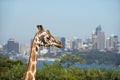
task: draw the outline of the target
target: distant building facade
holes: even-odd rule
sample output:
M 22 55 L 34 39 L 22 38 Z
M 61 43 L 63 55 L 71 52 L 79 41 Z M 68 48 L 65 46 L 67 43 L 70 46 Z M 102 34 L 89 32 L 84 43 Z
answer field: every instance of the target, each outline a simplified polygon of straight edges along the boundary
M 15 42 L 15 40 L 11 38 L 11 40 L 10 38 L 5 46 L 5 50 L 7 50 L 7 53 L 15 52 L 13 53 L 19 53 L 19 43 L 17 42 Z
M 97 37 L 97 49 L 100 50 L 104 50 L 105 48 L 105 35 L 103 31 L 99 31 L 101 32 L 98 32 Z
M 66 43 L 66 49 L 69 50 L 73 50 L 72 47 L 72 41 L 71 40 L 67 40 Z
M 61 37 L 61 40 L 60 40 L 63 45 L 62 51 L 64 51 L 66 46 L 66 41 L 65 37 Z
M 116 50 L 118 45 L 118 36 L 116 35 L 111 35 L 110 37 L 106 39 L 106 49 L 109 50 Z
M 101 25 L 99 25 L 96 29 L 95 33 L 91 35 L 93 36 L 92 37 L 93 49 L 104 50 L 105 48 L 105 34 L 102 30 Z

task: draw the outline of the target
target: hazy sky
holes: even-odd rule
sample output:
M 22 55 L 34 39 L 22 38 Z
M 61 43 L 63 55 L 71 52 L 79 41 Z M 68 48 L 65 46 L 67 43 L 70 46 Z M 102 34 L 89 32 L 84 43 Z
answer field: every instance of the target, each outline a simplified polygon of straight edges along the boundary
M 37 30 L 36 25 L 41 24 L 43 25 L 45 29 L 49 29 L 54 36 L 59 37 L 63 37 L 72 38 L 73 36 L 77 36 L 82 39 L 89 37 L 98 25 L 101 24 L 102 28 L 106 35 L 110 36 L 110 34 L 117 34 L 120 38 L 120 0 L 0 0 L 0 43 L 7 43 L 7 40 L 12 37 L 13 38 L 14 38 L 21 43 L 29 43 L 31 38 L 33 38 L 35 32 L 37 32 Z

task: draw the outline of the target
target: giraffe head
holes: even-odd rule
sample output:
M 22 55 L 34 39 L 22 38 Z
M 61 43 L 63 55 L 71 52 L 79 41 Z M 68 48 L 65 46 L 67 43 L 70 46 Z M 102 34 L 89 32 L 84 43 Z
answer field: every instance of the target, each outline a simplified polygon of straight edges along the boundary
M 38 43 L 40 43 L 40 46 L 47 46 L 45 47 L 54 46 L 60 48 L 64 47 L 63 46 L 61 42 L 53 36 L 51 34 L 49 30 L 47 30 L 45 31 L 42 26 L 43 25 L 37 25 L 38 30 L 37 37 Z

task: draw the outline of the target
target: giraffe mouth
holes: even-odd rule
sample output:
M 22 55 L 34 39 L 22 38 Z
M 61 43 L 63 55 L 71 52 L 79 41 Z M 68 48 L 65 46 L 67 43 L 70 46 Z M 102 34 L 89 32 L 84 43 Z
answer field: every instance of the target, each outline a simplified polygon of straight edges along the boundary
M 54 44 L 51 45 L 54 46 L 58 48 L 62 48 L 64 46 L 61 44 L 54 43 Z
M 62 48 L 64 46 L 61 44 L 54 44 L 50 45 L 48 44 L 43 45 L 46 47 L 54 46 L 52 47 Z
M 56 45 L 56 47 L 61 48 L 64 46 L 62 45 Z

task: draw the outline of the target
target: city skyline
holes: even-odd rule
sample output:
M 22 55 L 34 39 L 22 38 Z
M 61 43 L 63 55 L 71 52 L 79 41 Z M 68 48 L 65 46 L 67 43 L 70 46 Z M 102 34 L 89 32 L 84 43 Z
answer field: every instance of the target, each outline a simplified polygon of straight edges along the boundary
M 70 39 L 74 36 L 77 36 L 78 38 L 85 39 L 90 36 L 91 36 L 92 33 L 99 24 L 101 25 L 102 29 L 105 33 L 106 37 L 108 36 L 108 37 L 112 34 L 118 35 L 118 36 L 120 40 L 120 35 L 119 31 L 120 21 L 120 1 L 116 0 L 111 0 L 107 1 L 101 0 L 102 1 L 94 0 L 90 0 L 92 1 L 87 0 L 71 1 L 62 1 L 64 0 L 58 1 L 53 0 L 51 1 L 41 1 L 37 0 L 33 1 L 27 0 L 24 1 L 24 0 L 17 1 L 13 0 L 1 0 L 0 3 L 0 12 L 1 10 L 0 17 L 0 43 L 6 43 L 8 39 L 12 37 L 14 38 L 21 43 L 29 43 L 31 38 L 33 38 L 35 34 L 37 31 L 36 25 L 41 24 L 42 24 L 45 29 L 49 29 L 54 36 L 59 37 L 65 37 L 69 39 Z
M 81 39 L 83 43 L 87 41 L 86 40 L 89 38 L 92 38 L 93 35 L 96 34 L 97 28 L 100 27 L 101 28 L 100 32 L 101 31 L 105 33 L 101 26 L 102 25 L 98 25 L 94 30 L 94 32 L 90 32 L 92 33 L 88 35 L 90 36 L 88 36 L 84 39 L 80 38 L 82 37 L 74 36 L 69 39 L 66 37 L 60 36 L 56 38 L 60 38 L 58 39 L 63 38 L 67 39 L 65 40 L 67 41 L 77 39 Z M 7 39 L 4 43 L 0 42 L 0 44 L 4 45 L 8 42 L 6 41 L 13 40 L 21 44 L 29 44 L 30 45 L 32 38 L 29 39 L 27 43 L 24 43 L 23 41 L 23 43 L 15 38 L 11 37 L 9 37 L 8 40 Z M 120 38 L 119 36 L 115 34 L 111 34 L 106 36 L 106 34 L 104 34 L 105 36 L 105 41 L 112 36 L 118 36 L 118 41 L 120 41 L 119 37 Z
M 50 48 L 43 47 L 39 50 L 42 50 L 40 51 L 45 50 L 45 54 L 46 53 L 50 52 L 53 53 L 57 53 L 55 52 L 59 51 L 57 52 L 70 50 L 85 51 L 95 50 L 104 51 L 118 51 L 116 52 L 120 53 L 120 43 L 118 41 L 118 36 L 116 35 L 112 35 L 105 39 L 105 36 L 103 31 L 102 30 L 101 26 L 97 26 L 99 27 L 96 27 L 96 31 L 91 35 L 92 36 L 88 38 L 85 42 L 78 38 L 74 38 L 73 40 L 67 40 L 67 42 L 65 37 L 62 37 L 58 39 L 62 42 L 62 43 L 64 46 L 65 47 L 60 50 L 56 48 L 52 47 Z M 7 51 L 9 53 L 13 52 L 14 54 L 14 52 L 19 53 L 24 53 L 29 52 L 30 47 L 30 43 L 26 44 L 22 44 L 18 42 L 17 43 L 15 39 L 10 39 L 6 42 L 8 43 L 2 46 L 4 47 L 1 46 L 1 48 L 0 46 L 1 50 Z M 42 52 L 40 53 L 44 53 L 44 51 Z

